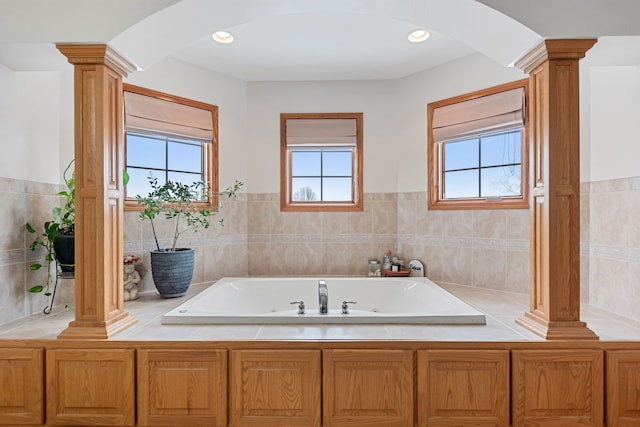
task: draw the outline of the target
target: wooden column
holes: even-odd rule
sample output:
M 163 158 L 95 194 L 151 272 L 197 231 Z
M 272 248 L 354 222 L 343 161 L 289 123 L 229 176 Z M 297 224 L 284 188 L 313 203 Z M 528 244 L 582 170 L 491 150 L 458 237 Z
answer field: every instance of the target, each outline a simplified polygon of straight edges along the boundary
M 579 113 L 579 61 L 597 40 L 546 40 L 515 64 L 530 75 L 529 98 L 531 184 L 531 265 L 530 310 L 516 321 L 546 339 L 595 339 L 599 338 L 580 319 L 580 232 Z
M 123 170 L 124 162 L 122 77 L 135 70 L 134 66 L 105 45 L 57 45 L 58 50 L 74 65 L 75 141 L 75 204 L 76 208 L 75 227 L 75 319 L 57 338 L 106 339 L 132 324 L 136 321 L 124 311 L 123 292 Z

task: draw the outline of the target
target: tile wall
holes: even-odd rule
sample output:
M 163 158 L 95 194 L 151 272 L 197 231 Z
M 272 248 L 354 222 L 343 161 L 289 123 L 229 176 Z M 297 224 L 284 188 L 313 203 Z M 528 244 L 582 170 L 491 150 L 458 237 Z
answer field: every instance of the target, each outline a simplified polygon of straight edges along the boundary
M 31 286 L 43 284 L 46 277 L 46 270 L 31 271 L 29 266 L 37 262 L 44 263 L 44 254 L 42 250 L 33 251 L 27 250 L 37 235 L 27 233 L 24 223 L 29 222 L 39 233 L 43 233 L 43 223 L 51 219 L 51 210 L 61 202 L 56 193 L 62 190 L 61 186 L 6 178 L 0 178 L 0 216 L 2 223 L 0 230 L 0 297 L 1 304 L 0 324 L 24 317 L 34 313 L 40 313 L 49 303 L 49 298 L 42 293 L 34 294 L 26 292 Z M 74 280 L 61 280 L 55 299 L 56 305 L 60 306 L 72 302 L 74 293 Z
M 503 290 L 527 294 L 529 289 L 529 212 L 524 210 L 464 211 L 426 211 L 426 192 L 365 194 L 364 212 L 301 213 L 279 211 L 279 194 L 240 194 L 238 199 L 225 201 L 219 216 L 225 219 L 225 227 L 214 226 L 199 233 L 187 233 L 180 239 L 180 246 L 196 247 L 196 265 L 193 282 L 207 282 L 226 276 L 271 275 L 366 275 L 368 259 L 380 257 L 387 248 L 406 260 L 417 259 L 424 263 L 429 277 L 435 280 L 475 287 Z M 640 299 L 640 177 L 581 184 L 581 300 L 593 305 L 640 321 L 640 305 L 633 303 Z M 0 178 L 0 213 L 4 227 L 0 228 L 0 269 L 3 279 L 0 289 L 0 324 L 40 312 L 49 302 L 43 294 L 27 294 L 26 289 L 41 281 L 44 271 L 30 271 L 29 265 L 43 256 L 27 249 L 34 237 L 24 230 L 24 223 L 41 224 L 50 217 L 51 208 L 60 202 L 55 194 L 60 188 L 55 185 Z M 129 211 L 125 213 L 124 252 L 139 255 L 143 261 L 137 266 L 143 277 L 141 291 L 154 290 L 150 272 L 146 271 L 154 244 L 149 223 L 139 221 L 137 212 Z M 55 300 L 58 306 L 73 303 L 73 280 L 62 280 Z M 161 222 L 158 226 L 162 246 L 169 245 L 170 228 Z

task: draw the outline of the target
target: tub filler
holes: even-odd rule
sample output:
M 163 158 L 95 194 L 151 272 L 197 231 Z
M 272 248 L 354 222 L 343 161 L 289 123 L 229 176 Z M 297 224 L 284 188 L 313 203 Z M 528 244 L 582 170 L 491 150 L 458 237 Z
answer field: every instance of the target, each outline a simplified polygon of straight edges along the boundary
M 329 278 L 223 278 L 197 295 L 165 314 L 162 320 L 163 324 L 390 324 L 485 324 L 485 315 L 426 278 L 417 277 L 397 278 Z M 325 281 L 328 293 L 326 314 L 320 314 L 320 281 Z

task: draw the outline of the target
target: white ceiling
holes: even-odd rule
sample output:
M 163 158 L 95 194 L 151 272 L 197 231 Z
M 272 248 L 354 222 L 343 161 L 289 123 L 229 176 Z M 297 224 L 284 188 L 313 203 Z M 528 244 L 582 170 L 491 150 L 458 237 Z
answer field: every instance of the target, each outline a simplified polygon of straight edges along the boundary
M 603 37 L 587 56 L 595 64 L 640 65 L 640 0 L 477 0 L 121 0 L 0 0 L 0 66 L 19 71 L 58 69 L 69 66 L 55 48 L 55 42 L 107 43 L 142 69 L 148 69 L 168 56 L 247 81 L 280 80 L 346 80 L 395 79 L 421 71 L 478 51 L 506 67 L 544 38 L 557 36 L 568 37 Z M 433 36 L 421 45 L 407 42 L 407 33 L 418 28 L 428 29 Z M 231 31 L 235 37 L 234 44 L 222 45 L 214 42 L 209 35 L 216 30 Z

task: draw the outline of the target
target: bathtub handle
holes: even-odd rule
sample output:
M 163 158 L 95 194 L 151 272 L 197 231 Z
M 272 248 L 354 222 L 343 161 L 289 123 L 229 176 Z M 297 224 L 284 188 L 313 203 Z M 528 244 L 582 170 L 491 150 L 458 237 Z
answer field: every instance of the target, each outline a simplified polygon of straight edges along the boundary
M 302 301 L 294 301 L 289 304 L 298 304 L 298 310 L 297 314 L 305 314 L 305 305 L 304 301 L 300 300 Z
M 349 314 L 348 308 L 348 304 L 357 304 L 357 302 L 355 301 L 343 301 L 342 304 L 341 309 L 342 307 L 341 313 L 344 315 Z

